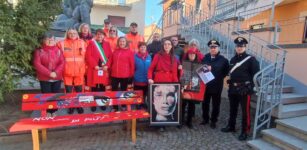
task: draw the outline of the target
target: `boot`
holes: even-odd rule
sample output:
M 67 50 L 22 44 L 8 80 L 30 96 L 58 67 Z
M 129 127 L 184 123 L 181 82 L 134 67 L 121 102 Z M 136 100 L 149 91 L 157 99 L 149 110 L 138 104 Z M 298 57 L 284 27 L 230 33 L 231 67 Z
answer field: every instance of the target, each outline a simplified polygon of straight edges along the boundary
M 240 141 L 245 141 L 248 137 L 248 136 L 245 132 L 241 132 L 241 133 L 238 138 Z
M 235 128 L 228 125 L 227 126 L 221 129 L 221 131 L 226 133 L 229 132 L 235 132 Z

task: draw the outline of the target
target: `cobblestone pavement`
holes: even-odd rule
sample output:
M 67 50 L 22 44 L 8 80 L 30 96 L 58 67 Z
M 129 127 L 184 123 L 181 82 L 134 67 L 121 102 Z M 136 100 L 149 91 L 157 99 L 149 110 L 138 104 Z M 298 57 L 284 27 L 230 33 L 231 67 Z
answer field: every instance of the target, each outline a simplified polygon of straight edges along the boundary
M 79 127 L 67 129 L 53 130 L 48 132 L 48 138 L 47 142 L 40 145 L 42 150 L 119 150 L 194 150 L 218 150 L 222 149 L 229 150 L 244 150 L 249 149 L 246 144 L 246 142 L 241 142 L 237 140 L 237 138 L 240 132 L 239 127 L 240 122 L 238 119 L 237 129 L 239 130 L 235 133 L 223 133 L 219 130 L 226 125 L 229 111 L 229 104 L 227 99 L 222 99 L 221 112 L 216 129 L 211 129 L 209 125 L 203 126 L 198 124 L 201 122 L 200 114 L 201 116 L 201 109 L 199 103 L 197 106 L 196 116 L 193 122 L 194 126 L 194 129 L 190 129 L 184 126 L 180 129 L 176 127 L 167 127 L 165 132 L 159 132 L 156 128 L 148 127 L 148 123 L 143 121 L 138 123 L 137 134 L 137 144 L 131 144 L 131 136 L 130 132 L 123 130 L 123 124 L 119 123 L 115 124 L 110 124 L 90 126 Z M 31 134 L 23 134 L 25 135 L 5 136 L 0 137 L 0 150 L 28 150 L 32 149 Z

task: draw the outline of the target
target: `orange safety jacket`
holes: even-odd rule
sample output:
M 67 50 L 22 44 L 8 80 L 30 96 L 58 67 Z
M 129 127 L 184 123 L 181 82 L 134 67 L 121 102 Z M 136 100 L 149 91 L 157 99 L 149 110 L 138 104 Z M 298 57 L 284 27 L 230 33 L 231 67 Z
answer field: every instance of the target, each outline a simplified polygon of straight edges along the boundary
M 138 52 L 138 46 L 139 42 L 143 42 L 145 41 L 143 36 L 142 36 L 138 34 L 134 35 L 129 32 L 130 33 L 126 34 L 126 37 L 129 43 L 129 46 L 130 50 L 131 50 L 136 53 Z
M 70 39 L 65 39 L 64 41 L 60 41 L 58 44 L 58 46 L 63 52 L 63 53 L 65 60 L 64 74 L 62 75 L 65 77 L 69 77 L 84 76 L 85 74 L 85 60 L 86 44 L 83 40 L 79 39 L 72 40 Z

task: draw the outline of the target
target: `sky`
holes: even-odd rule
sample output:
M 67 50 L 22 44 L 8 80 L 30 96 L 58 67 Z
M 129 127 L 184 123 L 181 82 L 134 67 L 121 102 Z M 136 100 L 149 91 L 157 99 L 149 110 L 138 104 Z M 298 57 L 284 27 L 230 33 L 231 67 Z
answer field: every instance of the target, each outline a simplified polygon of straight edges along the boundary
M 152 24 L 154 22 L 158 22 L 162 14 L 162 5 L 157 4 L 162 1 L 160 0 L 145 0 L 146 2 L 146 6 L 145 10 L 146 8 L 145 17 L 145 24 L 146 26 Z

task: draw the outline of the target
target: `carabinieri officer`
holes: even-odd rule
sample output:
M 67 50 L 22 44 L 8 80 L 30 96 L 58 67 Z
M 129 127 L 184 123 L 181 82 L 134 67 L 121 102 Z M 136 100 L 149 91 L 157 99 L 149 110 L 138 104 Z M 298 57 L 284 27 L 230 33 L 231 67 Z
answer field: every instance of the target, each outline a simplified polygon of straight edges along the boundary
M 246 140 L 250 129 L 250 99 L 253 92 L 253 86 L 254 88 L 253 79 L 254 75 L 260 70 L 259 63 L 256 58 L 246 53 L 246 46 L 248 42 L 245 38 L 239 37 L 234 40 L 234 42 L 236 45 L 236 54 L 230 61 L 230 70 L 229 74 L 230 76 L 230 80 L 228 80 L 229 88 L 228 92 L 230 104 L 230 115 L 229 120 L 227 126 L 221 129 L 222 132 L 235 132 L 236 119 L 239 103 L 241 106 L 242 112 L 241 133 L 238 139 L 242 141 L 242 140 Z

